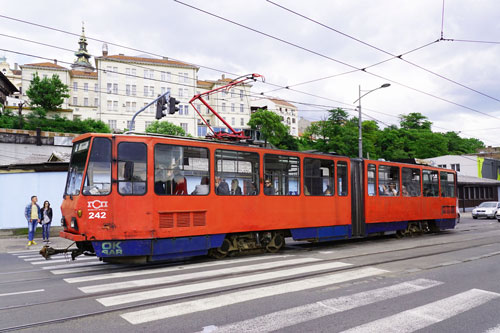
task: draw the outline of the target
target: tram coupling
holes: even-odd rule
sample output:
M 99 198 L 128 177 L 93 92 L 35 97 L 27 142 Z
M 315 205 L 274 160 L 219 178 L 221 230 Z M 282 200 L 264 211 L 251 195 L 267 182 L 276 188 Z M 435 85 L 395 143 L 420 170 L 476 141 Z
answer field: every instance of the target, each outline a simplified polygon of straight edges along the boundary
M 71 260 L 75 260 L 78 255 L 84 254 L 89 255 L 82 249 L 78 248 L 74 248 L 70 249 L 70 248 L 74 243 L 71 244 L 71 245 L 66 248 L 62 249 L 58 249 L 45 245 L 42 248 L 39 252 L 39 254 L 43 256 L 46 260 L 49 260 L 52 255 L 63 253 L 71 253 Z

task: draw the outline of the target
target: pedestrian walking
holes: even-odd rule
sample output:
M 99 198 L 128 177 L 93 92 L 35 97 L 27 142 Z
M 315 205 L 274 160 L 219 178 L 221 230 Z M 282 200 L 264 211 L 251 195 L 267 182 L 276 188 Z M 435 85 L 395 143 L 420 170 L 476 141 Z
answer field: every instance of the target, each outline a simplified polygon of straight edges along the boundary
M 34 241 L 34 237 L 37 225 L 41 220 L 41 210 L 37 203 L 37 196 L 33 195 L 31 198 L 31 202 L 26 206 L 25 211 L 25 217 L 28 223 L 28 246 L 34 245 L 38 244 Z
M 46 200 L 44 203 L 43 207 L 41 210 L 42 234 L 44 243 L 49 244 L 50 228 L 53 214 L 52 209 L 50 206 L 50 202 Z

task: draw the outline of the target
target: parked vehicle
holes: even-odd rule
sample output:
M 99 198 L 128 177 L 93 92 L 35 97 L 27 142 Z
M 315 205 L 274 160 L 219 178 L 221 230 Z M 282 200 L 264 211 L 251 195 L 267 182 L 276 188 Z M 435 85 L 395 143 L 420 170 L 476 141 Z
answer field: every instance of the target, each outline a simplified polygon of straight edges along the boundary
M 485 217 L 489 219 L 492 219 L 496 217 L 496 215 L 500 208 L 500 202 L 483 202 L 472 210 L 472 215 L 473 219 L 477 219 L 479 217 Z

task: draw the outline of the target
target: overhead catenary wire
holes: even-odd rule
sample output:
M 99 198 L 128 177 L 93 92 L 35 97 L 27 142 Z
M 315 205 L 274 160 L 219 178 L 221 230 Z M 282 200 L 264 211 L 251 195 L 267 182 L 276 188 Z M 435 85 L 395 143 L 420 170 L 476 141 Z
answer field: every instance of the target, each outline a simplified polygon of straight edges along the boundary
M 79 34 L 68 32 L 63 30 L 45 26 L 30 22 L 9 17 L 0 14 L 0 17 L 10 19 L 24 23 L 42 27 L 48 29 L 57 31 L 75 36 L 80 36 Z M 87 39 L 100 41 L 111 45 L 115 45 L 121 47 L 137 51 L 150 54 L 155 56 L 162 57 L 163 56 L 149 52 L 137 49 L 98 39 L 87 37 Z M 325 99 L 339 103 L 350 105 L 350 104 L 345 103 L 333 100 L 325 97 L 307 93 L 298 90 L 290 89 L 297 92 L 319 98 Z M 228 72 L 220 70 L 205 66 L 192 64 L 193 66 L 197 66 L 203 68 L 219 71 L 231 75 L 237 75 Z M 309 105 L 318 106 L 318 104 L 307 103 L 296 101 L 290 101 L 296 104 Z M 288 88 L 267 82 L 265 83 L 274 86 L 284 88 Z M 330 108 L 338 108 L 338 106 L 324 106 Z M 174 82 L 170 82 L 178 85 L 184 85 L 180 83 Z M 40 44 L 52 47 L 51 45 L 43 43 Z M 48 60 L 52 61 L 53 59 L 38 57 Z M 253 94 L 250 94 L 246 96 L 257 96 Z M 69 51 L 73 52 L 72 50 L 64 49 L 65 51 Z M 426 45 L 423 46 L 415 49 L 419 49 L 426 46 Z M 189 64 L 189 63 L 179 60 L 175 61 L 180 61 Z M 185 85 L 185 86 L 194 87 L 191 85 Z M 18 54 L 20 52 L 11 51 Z M 145 79 L 153 80 L 155 79 L 146 78 Z M 157 81 L 166 82 L 161 80 L 155 80 Z M 176 60 L 171 58 L 167 58 L 171 60 Z M 274 98 L 272 95 L 268 98 Z M 380 123 L 385 124 L 384 122 L 379 121 Z M 121 74 L 128 75 L 123 73 L 117 73 Z M 141 78 L 143 77 L 137 76 L 135 76 Z M 428 44 L 435 43 L 433 42 Z M 103 70 L 106 71 L 110 70 Z
M 355 66 L 331 57 L 297 44 L 275 36 L 248 26 L 242 24 L 194 6 L 178 0 L 173 0 L 176 2 L 183 5 L 230 23 L 239 26 L 243 28 L 265 36 L 283 43 L 297 48 L 307 52 L 337 63 L 341 64 L 350 68 L 359 70 L 373 76 L 381 79 L 420 93 L 428 96 L 451 104 L 486 116 L 489 117 L 500 120 L 500 117 L 495 116 L 475 109 L 430 93 L 422 90 L 394 80 L 372 72 L 367 71 L 365 68 L 360 68 Z

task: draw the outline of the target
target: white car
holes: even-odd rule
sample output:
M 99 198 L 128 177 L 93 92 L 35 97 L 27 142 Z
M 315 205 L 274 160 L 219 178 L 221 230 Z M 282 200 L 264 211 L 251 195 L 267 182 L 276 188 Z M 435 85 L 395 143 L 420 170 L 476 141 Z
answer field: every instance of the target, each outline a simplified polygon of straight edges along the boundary
M 483 202 L 472 210 L 472 215 L 473 219 L 477 219 L 478 217 L 495 218 L 497 213 L 500 209 L 500 202 Z

